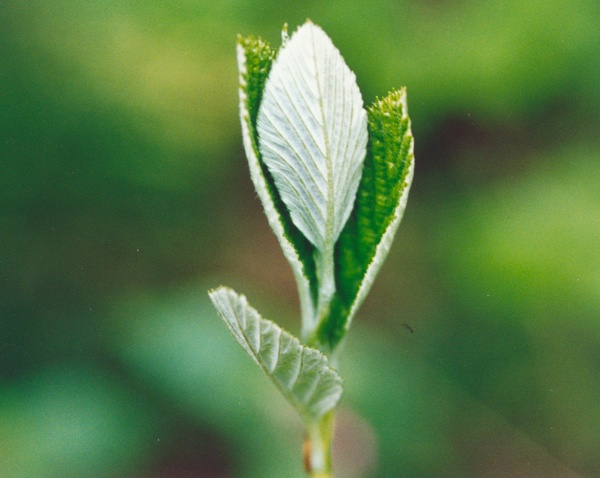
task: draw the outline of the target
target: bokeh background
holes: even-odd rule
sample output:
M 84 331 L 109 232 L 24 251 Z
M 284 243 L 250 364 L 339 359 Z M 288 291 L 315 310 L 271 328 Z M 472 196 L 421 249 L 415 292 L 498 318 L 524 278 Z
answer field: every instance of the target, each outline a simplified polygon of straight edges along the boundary
M 220 477 L 278 478 L 303 476 L 300 452 L 303 431 L 299 419 L 232 339 L 207 300 L 206 289 L 224 283 L 244 293 L 262 314 L 297 332 L 299 312 L 295 284 L 249 180 L 237 113 L 236 34 L 257 34 L 278 46 L 284 21 L 293 29 L 308 17 L 325 29 L 356 74 L 367 105 L 393 87 L 407 85 L 416 146 L 416 174 L 406 214 L 389 258 L 351 330 L 340 367 L 347 384 L 339 415 L 335 455 L 339 477 L 600 477 L 600 4 L 594 0 L 464 0 L 288 2 L 196 0 L 5 1 L 0 2 L 0 476 L 9 478 L 120 477 L 145 478 Z

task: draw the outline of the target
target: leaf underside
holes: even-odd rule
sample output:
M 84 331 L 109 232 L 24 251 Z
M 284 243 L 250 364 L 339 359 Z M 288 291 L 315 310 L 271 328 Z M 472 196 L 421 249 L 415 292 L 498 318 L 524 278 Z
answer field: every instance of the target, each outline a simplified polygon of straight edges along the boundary
M 275 59 L 266 83 L 256 125 L 263 159 L 272 174 L 282 199 L 290 212 L 293 222 L 319 251 L 333 250 L 333 245 L 351 212 L 359 182 L 367 143 L 366 115 L 355 77 L 327 35 L 317 26 L 308 21 L 297 30 Z
M 268 43 L 259 38 L 239 36 L 238 41 L 238 58 L 240 73 L 241 120 L 248 130 L 250 145 L 245 146 L 252 173 L 254 168 L 251 161 L 256 161 L 256 172 L 259 177 L 252 174 L 253 182 L 266 211 L 270 223 L 275 231 L 298 282 L 303 309 L 303 315 L 312 315 L 312 306 L 316 301 L 318 289 L 314 256 L 314 247 L 294 224 L 287 209 L 280 196 L 272 176 L 264 162 L 258 146 L 259 142 L 256 124 L 265 84 L 271 68 L 276 52 Z M 269 210 L 273 210 L 273 215 L 269 215 Z
M 406 105 L 406 89 L 392 91 L 386 98 L 377 101 L 367 110 L 369 133 L 369 142 L 361 179 L 353 211 L 338 240 L 335 251 L 337 290 L 328 319 L 322 323 L 316 333 L 318 341 L 332 349 L 341 341 L 355 312 L 361 304 L 386 256 L 405 207 L 414 168 L 413 140 Z
M 263 370 L 302 416 L 315 421 L 336 406 L 342 394 L 342 380 L 334 369 L 329 367 L 327 358 L 317 350 L 302 345 L 299 340 L 272 322 L 261 317 L 256 310 L 249 305 L 245 297 L 226 287 L 221 287 L 209 293 L 211 299 L 231 333 L 237 341 Z
M 336 289 L 328 316 L 320 324 L 309 340 L 325 350 L 332 350 L 342 339 L 370 287 L 388 252 L 405 207 L 414 169 L 413 140 L 406 105 L 406 90 L 402 89 L 390 93 L 386 98 L 376 101 L 367 111 L 368 133 L 368 145 L 358 189 L 351 213 L 335 245 L 335 277 Z M 266 42 L 252 37 L 244 38 L 238 37 L 238 60 L 240 67 L 240 105 L 246 152 L 249 160 L 252 178 L 270 223 L 280 242 L 298 283 L 304 325 L 312 322 L 319 291 L 315 258 L 316 248 L 293 222 L 292 217 L 278 190 L 279 185 L 267 167 L 259 149 L 259 138 L 257 125 L 268 77 L 272 74 L 275 52 Z

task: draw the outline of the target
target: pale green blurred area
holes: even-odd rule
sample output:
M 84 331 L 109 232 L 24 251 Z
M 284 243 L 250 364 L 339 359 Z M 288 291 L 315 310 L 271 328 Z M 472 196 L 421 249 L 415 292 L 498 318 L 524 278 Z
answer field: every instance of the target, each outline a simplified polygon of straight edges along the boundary
M 340 362 L 346 390 L 341 403 L 335 454 L 339 477 L 600 477 L 600 5 L 595 1 L 392 1 L 308 2 L 299 7 L 273 2 L 11 0 L 0 2 L 0 476 L 21 478 L 96 477 L 168 478 L 193 477 L 302 477 L 302 427 L 298 417 L 230 336 L 209 303 L 205 290 L 223 283 L 234 287 L 267 317 L 297 333 L 299 312 L 294 282 L 251 186 L 242 147 L 237 108 L 236 34 L 258 34 L 278 46 L 281 26 L 287 21 L 292 30 L 308 17 L 326 30 L 355 73 L 367 104 L 394 87 L 407 85 L 415 138 L 416 174 L 406 215 L 387 263 L 352 328 Z

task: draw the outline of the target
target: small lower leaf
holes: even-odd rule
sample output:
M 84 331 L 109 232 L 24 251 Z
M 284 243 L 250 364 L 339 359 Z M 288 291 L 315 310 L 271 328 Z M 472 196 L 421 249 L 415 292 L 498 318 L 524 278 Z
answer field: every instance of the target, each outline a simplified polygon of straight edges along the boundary
M 248 304 L 246 297 L 226 287 L 221 287 L 210 292 L 209 296 L 235 339 L 264 371 L 301 415 L 312 420 L 318 419 L 337 405 L 342 393 L 342 380 L 336 371 L 329 366 L 327 358 L 321 352 L 301 344 L 299 340 L 273 322 L 262 318 L 258 312 Z

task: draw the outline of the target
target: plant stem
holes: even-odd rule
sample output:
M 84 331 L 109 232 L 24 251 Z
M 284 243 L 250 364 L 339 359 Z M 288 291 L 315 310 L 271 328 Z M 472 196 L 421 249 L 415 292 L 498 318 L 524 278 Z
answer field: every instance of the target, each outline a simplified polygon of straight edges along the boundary
M 315 326 L 318 326 L 329 314 L 331 302 L 336 290 L 335 277 L 334 254 L 334 248 L 333 243 L 327 245 L 326 249 L 317 253 L 317 271 L 319 283 L 319 292 L 317 310 L 317 320 Z
M 334 409 L 327 413 L 317 422 L 309 423 L 307 430 L 308 434 L 304 452 L 305 454 L 305 464 L 307 472 L 311 478 L 333 478 L 331 463 L 331 451 L 333 435 L 334 419 Z
M 333 244 L 329 244 L 324 251 L 315 250 L 316 271 L 319 285 L 319 289 L 316 306 L 314 310 L 314 315 L 309 323 L 303 323 L 302 339 L 304 343 L 311 347 L 317 348 L 326 354 L 327 344 L 321 343 L 316 333 L 319 326 L 327 320 L 330 314 L 331 303 L 336 291 L 335 275 L 334 254 Z

